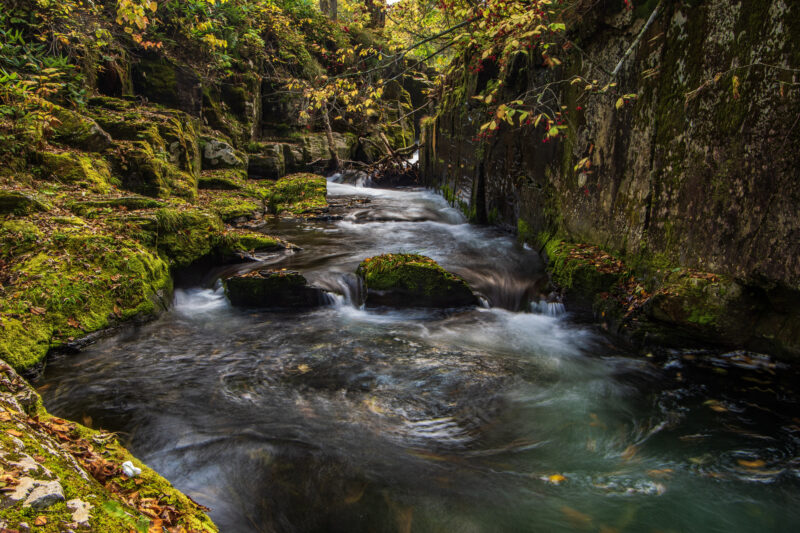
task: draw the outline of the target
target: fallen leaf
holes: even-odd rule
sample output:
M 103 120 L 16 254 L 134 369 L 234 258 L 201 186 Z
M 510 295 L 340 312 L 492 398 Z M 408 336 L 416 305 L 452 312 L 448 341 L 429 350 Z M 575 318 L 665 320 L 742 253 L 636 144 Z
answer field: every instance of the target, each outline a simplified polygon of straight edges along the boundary
M 22 437 L 23 435 L 22 433 L 16 430 L 13 429 L 9 429 L 5 431 L 10 435 L 17 437 Z
M 755 460 L 749 461 L 751 460 L 738 459 L 737 462 L 740 465 L 746 468 L 761 468 L 766 465 L 765 461 L 761 460 Z
M 567 479 L 566 477 L 560 474 L 554 474 L 549 476 L 548 475 L 547 479 L 549 483 L 557 485 L 563 482 Z
M 44 515 L 40 515 L 35 519 L 34 524 L 36 526 L 43 526 L 47 524 L 47 519 Z

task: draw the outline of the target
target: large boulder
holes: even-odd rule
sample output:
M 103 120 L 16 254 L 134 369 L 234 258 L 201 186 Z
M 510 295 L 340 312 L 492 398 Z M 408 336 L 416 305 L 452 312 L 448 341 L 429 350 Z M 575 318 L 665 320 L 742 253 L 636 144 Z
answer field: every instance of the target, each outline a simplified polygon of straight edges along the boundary
M 380 256 L 365 259 L 358 267 L 357 274 L 363 281 L 366 291 L 366 305 L 371 306 L 416 307 L 451 308 L 474 305 L 479 301 L 462 278 L 445 270 L 429 257 L 416 254 L 385 254 Z
M 259 270 L 247 274 L 234 276 L 225 280 L 225 293 L 233 306 L 243 307 L 278 308 L 296 309 L 311 308 L 325 304 L 324 291 L 318 288 L 309 286 L 306 278 L 297 272 L 287 271 Z

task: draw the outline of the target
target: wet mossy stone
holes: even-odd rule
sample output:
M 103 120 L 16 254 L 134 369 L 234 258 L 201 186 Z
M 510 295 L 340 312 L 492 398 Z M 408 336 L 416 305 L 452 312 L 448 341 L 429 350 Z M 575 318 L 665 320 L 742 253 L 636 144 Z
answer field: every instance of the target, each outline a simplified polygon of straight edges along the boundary
M 460 277 L 445 270 L 429 257 L 416 254 L 387 254 L 363 260 L 357 270 L 357 275 L 363 280 L 367 293 L 366 302 L 368 306 L 453 308 L 474 305 L 478 303 L 477 298 L 464 280 Z
M 0 215 L 25 215 L 35 212 L 46 211 L 49 209 L 47 205 L 32 195 L 28 193 L 16 191 L 10 191 L 0 190 Z
M 325 304 L 324 291 L 318 288 L 309 286 L 306 278 L 297 272 L 287 271 L 259 270 L 247 274 L 234 276 L 225 280 L 225 292 L 232 305 L 239 307 L 291 309 L 300 309 L 317 307 Z

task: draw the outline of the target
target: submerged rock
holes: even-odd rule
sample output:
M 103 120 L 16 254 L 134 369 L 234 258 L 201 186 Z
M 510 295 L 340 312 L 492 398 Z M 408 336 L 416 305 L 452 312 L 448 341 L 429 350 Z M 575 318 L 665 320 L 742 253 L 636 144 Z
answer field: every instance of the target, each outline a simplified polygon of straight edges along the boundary
M 387 254 L 366 259 L 358 266 L 357 275 L 363 280 L 367 292 L 366 305 L 381 305 L 397 307 L 428 307 L 443 308 L 469 306 L 477 304 L 477 298 L 464 280 L 460 277 L 445 270 L 429 257 L 416 254 Z
M 297 272 L 287 271 L 260 270 L 251 272 L 247 274 L 234 276 L 225 280 L 225 292 L 232 305 L 242 307 L 287 308 L 308 308 L 320 306 L 324 303 L 324 290 L 309 286 L 306 278 Z

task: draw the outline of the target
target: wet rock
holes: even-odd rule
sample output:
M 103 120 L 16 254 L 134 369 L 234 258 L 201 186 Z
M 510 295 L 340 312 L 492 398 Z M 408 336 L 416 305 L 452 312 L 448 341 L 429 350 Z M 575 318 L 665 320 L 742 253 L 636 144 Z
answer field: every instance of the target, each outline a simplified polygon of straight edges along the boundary
M 50 481 L 48 482 L 36 482 L 36 485 L 25 500 L 23 507 L 32 507 L 35 509 L 44 509 L 60 501 L 65 501 L 62 485 L 57 481 Z
M 386 254 L 364 260 L 358 267 L 357 274 L 363 281 L 367 292 L 366 304 L 372 306 L 449 308 L 474 305 L 478 303 L 477 298 L 464 280 L 458 276 L 446 271 L 430 258 L 416 254 Z
M 231 145 L 223 141 L 216 139 L 208 139 L 204 141 L 203 152 L 203 168 L 214 169 L 247 167 L 247 164 Z
M 49 209 L 47 205 L 34 197 L 33 195 L 27 193 L 14 191 L 0 191 L 0 215 L 14 214 L 19 215 L 24 215 L 39 211 L 46 211 Z
M 285 271 L 259 270 L 243 275 L 234 276 L 225 280 L 225 291 L 228 298 L 234 306 L 245 307 L 284 308 L 310 308 L 320 306 L 325 302 L 323 289 L 309 286 L 306 278 L 297 272 Z

